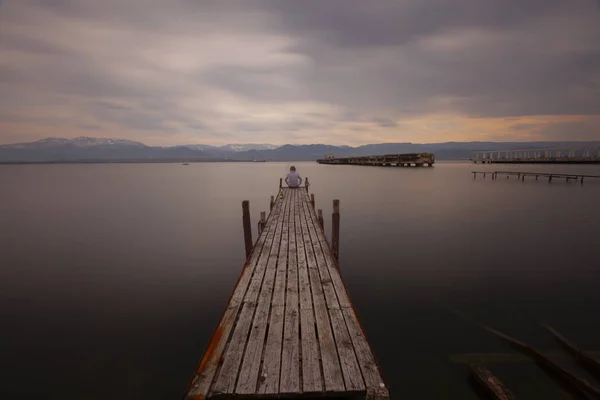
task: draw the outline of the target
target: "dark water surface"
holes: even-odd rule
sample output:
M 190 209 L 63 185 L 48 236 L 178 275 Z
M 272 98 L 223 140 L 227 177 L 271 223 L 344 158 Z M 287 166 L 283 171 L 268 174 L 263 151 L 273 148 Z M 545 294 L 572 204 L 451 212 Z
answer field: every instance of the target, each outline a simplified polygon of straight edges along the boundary
M 2 399 L 180 399 L 215 328 L 242 267 L 244 256 L 240 201 L 250 199 L 254 228 L 260 212 L 268 209 L 269 198 L 289 165 L 277 163 L 211 163 L 185 166 L 175 164 L 24 165 L 0 166 L 0 359 Z M 465 363 L 471 353 L 506 353 L 505 362 L 488 365 L 522 398 L 566 398 L 555 383 L 528 362 L 519 359 L 508 345 L 448 311 L 445 304 L 543 349 L 557 349 L 553 339 L 539 324 L 547 321 L 587 350 L 600 350 L 600 234 L 600 180 L 578 184 L 561 182 L 471 179 L 470 171 L 488 169 L 535 170 L 600 174 L 599 166 L 475 166 L 465 163 L 439 163 L 433 168 L 416 169 L 322 166 L 312 163 L 297 163 L 300 174 L 310 178 L 318 207 L 324 209 L 327 233 L 330 229 L 332 199 L 341 199 L 341 272 L 394 398 L 427 399 L 476 399 L 465 377 Z

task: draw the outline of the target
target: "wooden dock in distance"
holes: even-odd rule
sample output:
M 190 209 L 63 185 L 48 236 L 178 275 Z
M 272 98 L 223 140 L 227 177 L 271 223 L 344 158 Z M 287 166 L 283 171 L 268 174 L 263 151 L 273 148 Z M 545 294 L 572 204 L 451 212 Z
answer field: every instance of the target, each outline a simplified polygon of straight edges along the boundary
M 189 385 L 186 399 L 231 398 L 241 399 L 274 398 L 347 398 L 388 399 L 389 394 L 343 283 L 336 258 L 329 245 L 306 188 L 282 188 L 279 196 L 271 201 L 272 210 L 265 222 L 261 221 L 262 232 L 251 250 L 228 305 L 215 333 Z M 335 212 L 339 221 L 339 206 Z M 244 225 L 251 223 L 244 218 Z
M 413 166 L 417 167 L 421 167 L 426 165 L 431 167 L 435 162 L 435 155 L 431 153 L 423 153 L 419 154 L 415 153 L 409 154 L 401 154 L 379 155 L 359 157 L 336 158 L 332 156 L 326 156 L 326 158 L 317 160 L 318 164 L 343 165 L 383 166 L 392 167 L 409 167 Z
M 470 160 L 474 163 L 482 163 L 487 164 L 491 163 L 510 164 L 600 164 L 600 147 L 597 143 L 577 147 L 557 148 L 550 148 L 502 150 L 475 151 L 475 156 Z
M 600 175 L 573 174 L 553 173 L 529 172 L 507 171 L 472 171 L 473 176 L 474 180 L 478 174 L 483 176 L 484 180 L 488 174 L 491 176 L 492 180 L 496 180 L 499 174 L 501 175 L 505 175 L 508 180 L 512 176 L 516 176 L 518 181 L 519 179 L 524 181 L 526 177 L 534 177 L 537 181 L 539 177 L 548 178 L 548 182 L 552 182 L 553 178 L 564 178 L 568 182 L 572 180 L 579 181 L 582 185 L 585 178 L 600 178 Z

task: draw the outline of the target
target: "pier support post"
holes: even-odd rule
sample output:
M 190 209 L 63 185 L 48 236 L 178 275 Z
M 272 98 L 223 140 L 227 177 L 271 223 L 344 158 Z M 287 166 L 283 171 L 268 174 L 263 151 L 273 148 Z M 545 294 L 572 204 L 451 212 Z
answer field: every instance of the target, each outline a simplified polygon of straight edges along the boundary
M 252 233 L 250 217 L 249 202 L 247 199 L 242 202 L 243 218 L 243 223 L 244 237 L 246 258 L 248 258 L 252 250 L 253 245 L 252 238 Z
M 311 195 L 311 204 L 314 211 L 315 208 L 315 197 L 313 192 Z
M 279 186 L 280 190 L 283 186 L 282 187 L 283 181 L 283 180 L 284 179 L 280 178 Z
M 271 195 L 270 200 L 270 211 L 272 211 L 274 204 L 274 197 L 275 196 Z
M 337 200 L 333 200 L 332 228 L 332 251 L 336 261 L 339 261 L 339 237 L 340 229 L 340 213 L 339 200 L 335 199 Z
M 260 236 L 265 227 L 266 223 L 266 212 L 261 212 L 260 216 L 260 220 L 258 224 L 258 235 Z
M 309 190 L 309 188 L 310 184 L 307 176 L 305 179 L 305 186 L 307 193 Z
M 318 219 L 321 227 L 324 231 L 324 221 L 322 209 L 319 209 L 318 212 Z

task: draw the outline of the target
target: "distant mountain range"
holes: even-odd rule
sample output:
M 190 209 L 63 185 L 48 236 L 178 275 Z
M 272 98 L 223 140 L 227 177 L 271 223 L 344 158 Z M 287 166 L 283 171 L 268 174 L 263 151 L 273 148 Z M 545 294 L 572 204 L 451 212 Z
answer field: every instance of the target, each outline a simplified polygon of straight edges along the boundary
M 438 160 L 457 160 L 470 158 L 474 151 L 487 150 L 552 148 L 559 147 L 600 146 L 600 142 L 453 142 L 422 144 L 404 143 L 392 143 L 372 144 L 355 147 L 345 146 L 333 146 L 321 144 L 276 146 L 268 144 L 231 144 L 223 146 L 214 146 L 197 144 L 165 147 L 148 146 L 143 143 L 121 139 L 79 137 L 74 139 L 56 138 L 48 138 L 34 142 L 0 145 L 0 162 L 5 163 L 32 162 L 101 162 L 142 161 L 146 162 L 195 161 L 251 161 L 255 160 L 278 161 L 313 161 L 323 157 L 327 154 L 333 154 L 338 157 L 378 155 L 383 154 L 433 152 Z

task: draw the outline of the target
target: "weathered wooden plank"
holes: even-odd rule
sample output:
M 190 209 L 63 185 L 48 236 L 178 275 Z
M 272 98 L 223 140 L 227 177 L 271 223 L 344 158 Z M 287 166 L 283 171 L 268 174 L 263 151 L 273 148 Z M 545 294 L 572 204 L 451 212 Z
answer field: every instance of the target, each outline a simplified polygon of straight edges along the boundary
M 278 221 L 283 204 L 279 202 L 275 205 L 273 216 L 269 218 L 267 232 L 264 245 L 246 292 L 243 297 L 244 302 L 235 325 L 233 333 L 223 357 L 223 362 L 218 375 L 210 391 L 212 393 L 231 393 L 234 391 L 240 366 L 256 307 L 256 299 L 263 280 L 267 262 L 270 257 L 273 242 L 277 229 L 280 225 Z
M 294 212 L 297 251 L 299 282 L 299 291 L 300 309 L 304 310 L 313 309 L 312 302 L 312 297 L 308 272 L 308 267 L 306 257 L 306 252 L 304 244 L 301 220 L 301 206 L 298 204 Z M 300 199 L 297 200 L 301 201 L 302 194 L 299 194 Z
M 300 334 L 299 321 L 298 270 L 296 240 L 295 221 L 297 214 L 296 210 L 298 194 L 296 193 L 291 206 L 290 215 L 287 280 L 285 304 L 283 344 L 281 362 L 280 393 L 286 394 L 295 394 L 300 392 L 300 349 L 299 338 Z
M 290 216 L 292 208 L 294 204 L 295 192 L 288 189 L 287 193 L 287 207 L 283 215 L 283 221 L 282 232 L 277 263 L 275 280 L 271 302 L 271 310 L 268 331 L 263 360 L 263 365 L 259 382 L 259 393 L 278 393 L 281 363 L 283 327 L 283 319 L 285 303 L 285 294 L 287 275 L 288 247 L 290 224 Z
M 275 282 L 273 293 L 272 304 L 274 306 L 285 306 L 285 290 L 287 274 L 288 243 L 289 239 L 290 221 L 291 207 L 294 202 L 296 190 L 287 189 L 287 196 L 286 200 L 287 206 L 286 210 L 283 216 L 283 224 L 278 257 L 277 262 Z
M 244 270 L 238 282 L 228 305 L 228 308 L 236 308 L 242 303 L 249 283 L 253 275 L 259 259 L 264 249 L 270 250 L 270 243 L 272 243 L 272 237 L 281 209 L 282 203 L 279 202 L 274 205 L 274 209 L 267 220 L 265 228 L 259 238 L 251 256 L 250 260 Z
M 284 228 L 283 223 L 283 217 L 288 210 L 290 200 L 289 196 L 285 196 L 283 205 L 284 209 L 283 214 L 279 216 L 274 238 L 259 296 L 257 307 L 243 358 L 235 391 L 238 394 L 247 394 L 256 393 L 265 341 L 265 337 L 268 324 L 270 310 L 275 276 L 279 254 L 279 248 L 282 232 Z
M 219 360 L 227 343 L 227 339 L 234 325 L 237 313 L 237 309 L 227 308 L 211 340 L 202 360 L 199 365 L 188 390 L 188 396 L 200 396 L 205 397 L 208 393 L 213 379 L 219 363 Z
M 316 266 L 319 272 L 321 285 L 325 296 L 327 307 L 331 309 L 339 309 L 340 307 L 325 258 L 321 244 L 317 235 L 317 230 L 321 230 L 315 224 L 318 220 L 312 218 L 312 214 L 314 214 L 314 210 L 310 208 L 307 202 L 302 202 L 307 221 L 307 225 L 312 246 L 314 251 Z
M 234 290 L 231 298 L 226 310 L 210 343 L 191 383 L 188 392 L 188 396 L 206 396 L 209 392 L 214 378 L 218 368 L 219 362 L 227 346 L 228 340 L 235 325 L 236 318 L 240 310 L 241 302 L 245 293 L 251 278 L 263 251 L 269 253 L 270 245 L 265 246 L 266 238 L 270 231 L 274 231 L 273 218 L 267 225 L 258 240 L 249 261 L 245 266 Z M 274 209 L 274 213 L 278 213 L 281 207 Z
M 375 360 L 373 354 L 360 325 L 353 309 L 351 308 L 343 308 L 342 312 L 347 325 L 361 371 L 367 388 L 367 393 L 371 392 L 385 397 L 389 397 L 388 393 Z
M 344 391 L 344 383 L 336 345 L 334 340 L 328 311 L 321 283 L 318 269 L 307 223 L 304 207 L 300 210 L 304 244 L 306 252 L 309 276 L 311 287 L 317 332 L 326 391 Z
M 224 393 L 232 393 L 235 388 L 237 378 L 240 364 L 242 359 L 248 335 L 252 322 L 256 307 L 256 303 L 244 303 L 235 326 L 233 333 L 223 357 L 223 363 L 216 379 L 210 390 L 210 394 L 213 395 Z
M 321 392 L 324 386 L 321 371 L 319 349 L 315 329 L 314 311 L 311 309 L 300 309 L 300 316 L 301 343 L 302 351 L 302 389 L 304 393 L 317 392 Z
M 339 309 L 330 309 L 329 312 L 336 344 L 338 350 L 345 386 L 347 391 L 364 391 L 366 388 L 358 362 L 355 354 L 354 347 L 349 335 L 342 311 Z
M 313 246 L 315 253 L 320 276 L 328 307 L 345 383 L 347 390 L 365 390 L 365 385 L 352 342 L 349 336 L 345 320 L 341 312 L 337 310 L 341 302 L 347 308 L 351 308 L 351 304 L 335 263 L 322 231 L 318 227 L 318 218 L 305 202 L 304 210 L 307 218 Z M 369 357 L 373 358 L 369 347 Z M 336 281 L 337 285 L 331 283 Z
M 330 247 L 326 240 L 324 232 L 317 227 L 316 231 L 316 235 L 321 247 L 322 252 L 329 270 L 329 277 L 335 289 L 340 307 L 345 308 L 352 307 L 346 288 L 341 278 L 339 270 L 336 263 L 333 258 Z M 318 222 L 318 217 L 309 212 L 309 214 L 313 220 L 313 223 Z M 327 280 L 327 274 L 322 275 L 322 279 Z
M 282 345 L 282 339 L 284 323 L 284 306 L 273 306 L 271 309 L 266 345 L 265 346 L 262 368 L 259 379 L 258 392 L 269 394 L 279 393 L 279 384 L 281 367 Z

